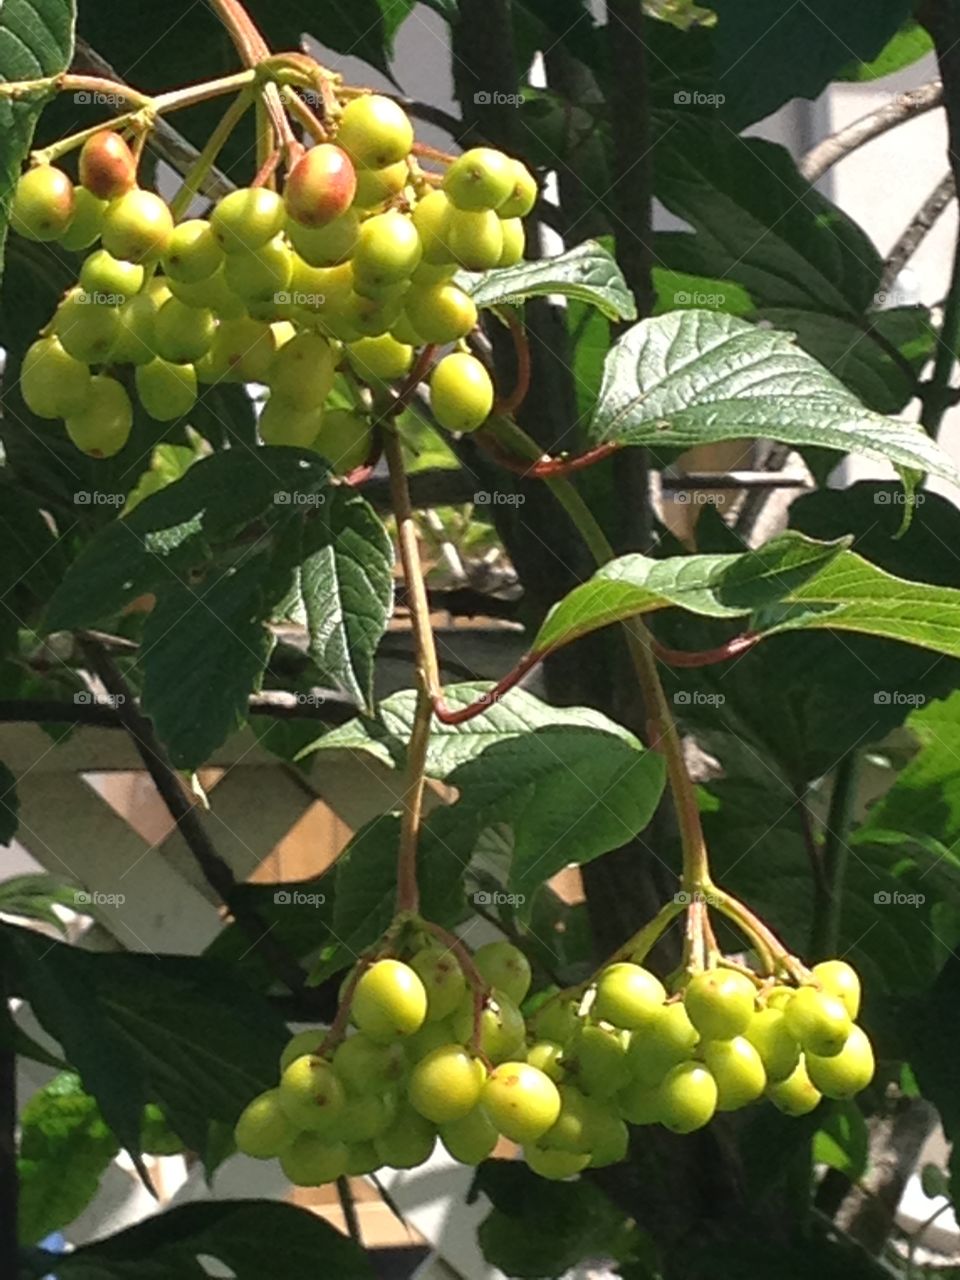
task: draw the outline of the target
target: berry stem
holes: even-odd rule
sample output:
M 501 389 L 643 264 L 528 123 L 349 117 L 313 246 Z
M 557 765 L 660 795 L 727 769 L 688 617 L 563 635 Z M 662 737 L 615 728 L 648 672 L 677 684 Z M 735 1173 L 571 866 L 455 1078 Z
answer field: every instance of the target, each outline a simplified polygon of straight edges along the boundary
M 488 984 L 479 971 L 469 950 L 461 939 L 443 927 L 430 921 L 421 920 L 424 930 L 432 934 L 455 954 L 466 979 L 471 989 L 473 1000 L 473 1024 L 470 1046 L 471 1054 L 481 1057 L 482 1015 L 485 1001 L 490 989 Z
M 710 883 L 704 891 L 708 903 L 734 923 L 756 950 L 761 963 L 767 972 L 773 974 L 781 970 L 797 982 L 809 981 L 809 973 L 800 961 L 789 953 L 774 932 L 748 907 L 732 895 Z
M 511 418 L 522 406 L 530 389 L 531 375 L 531 356 L 529 342 L 525 328 L 513 307 L 503 307 L 499 312 L 509 326 L 514 343 L 517 365 L 517 379 L 514 389 L 509 395 L 497 400 L 494 409 L 494 413 Z
M 121 97 L 139 107 L 148 106 L 151 101 L 150 97 L 121 82 L 103 77 L 84 75 L 63 74 L 32 80 L 0 83 L 0 98 L 20 98 L 42 93 L 65 92 L 100 94 L 113 98 Z
M 407 755 L 407 784 L 404 795 L 397 872 L 397 913 L 418 911 L 419 891 L 417 877 L 417 854 L 426 781 L 426 760 L 433 713 L 433 700 L 441 687 L 436 649 L 415 521 L 400 439 L 396 430 L 386 429 L 385 450 L 389 471 L 392 502 L 414 633 L 417 671 L 417 702 Z
M 186 211 L 212 168 L 221 149 L 253 101 L 253 90 L 247 89 L 232 102 L 208 138 L 202 150 L 189 170 L 184 176 L 182 185 L 170 202 L 171 211 L 175 220 L 179 220 Z
M 815 904 L 810 953 L 815 960 L 834 955 L 838 951 L 843 882 L 849 855 L 848 834 L 857 797 L 858 764 L 857 753 L 851 750 L 840 762 L 835 771 L 833 787 L 825 829 L 822 860 L 823 876 L 823 891 Z

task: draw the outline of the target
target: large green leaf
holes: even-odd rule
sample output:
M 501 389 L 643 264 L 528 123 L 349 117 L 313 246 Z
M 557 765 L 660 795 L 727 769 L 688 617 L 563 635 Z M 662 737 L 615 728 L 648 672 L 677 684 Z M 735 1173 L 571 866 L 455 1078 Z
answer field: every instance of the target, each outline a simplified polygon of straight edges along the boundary
M 265 1001 L 238 982 L 227 969 L 206 959 L 121 953 L 89 953 L 51 940 L 30 930 L 1 925 L 0 947 L 14 990 L 28 1001 L 44 1030 L 58 1041 L 120 1143 L 132 1153 L 138 1152 L 144 1107 L 151 1100 L 161 1104 L 177 1133 L 193 1150 L 204 1151 L 210 1120 L 232 1124 L 251 1097 L 275 1083 L 277 1058 L 287 1038 L 286 1026 Z
M 839 7 L 828 0 L 806 0 L 799 4 L 782 6 L 772 13 L 767 0 L 712 0 L 710 7 L 718 13 L 714 50 L 716 81 L 725 94 L 724 115 L 737 130 L 767 116 L 794 97 L 815 98 L 850 60 L 871 61 L 911 13 L 910 0 L 851 0 Z
M 20 1189 L 19 1204 L 19 1234 L 23 1244 L 33 1244 L 75 1220 L 97 1193 L 102 1175 L 118 1151 L 117 1141 L 103 1120 L 95 1099 L 85 1092 L 78 1076 L 64 1072 L 30 1098 L 20 1115 L 21 1134 L 18 1163 Z
M 787 149 L 765 140 L 739 138 L 721 125 L 692 119 L 682 121 L 666 135 L 657 152 L 656 194 L 672 212 L 691 225 L 693 232 L 665 232 L 657 237 L 657 254 L 663 266 L 700 275 L 734 281 L 746 288 L 757 305 L 860 315 L 871 305 L 882 272 L 882 260 L 866 233 L 800 175 Z
M 589 432 L 594 442 L 617 441 L 627 444 L 685 448 L 718 440 L 765 437 L 798 446 L 814 445 L 894 463 L 899 469 L 931 472 L 960 484 L 960 472 L 946 452 L 917 425 L 890 419 L 868 410 L 828 371 L 796 346 L 790 335 L 756 328 L 732 316 L 703 311 L 682 311 L 643 321 L 626 332 L 608 355 L 602 392 Z
M 921 59 L 933 50 L 933 41 L 926 29 L 913 19 L 909 19 L 884 46 L 877 55 L 868 61 L 859 61 L 846 66 L 835 78 L 841 80 L 860 82 L 869 82 L 897 72 Z
M 508 829 L 511 854 L 506 886 L 530 911 L 535 888 L 566 864 L 586 862 L 627 842 L 647 825 L 662 791 L 664 776 L 662 756 L 644 749 L 634 736 L 596 711 L 584 708 L 553 708 L 523 691 L 512 691 L 487 711 L 460 726 L 435 725 L 428 752 L 427 773 L 457 789 L 458 801 L 433 813 L 428 824 L 441 859 L 444 844 L 466 860 L 483 830 L 492 826 Z M 318 748 L 367 750 L 385 763 L 400 764 L 412 722 L 415 694 L 406 691 L 383 702 L 376 722 L 356 720 L 321 739 Z M 467 706 L 490 686 L 469 683 L 445 690 L 446 701 L 453 707 Z
M 292 615 L 305 624 L 309 635 L 309 652 L 322 674 L 361 704 L 370 707 L 373 699 L 374 657 L 392 611 L 394 551 L 392 541 L 379 517 L 361 496 L 341 487 L 330 492 L 305 530 L 298 572 L 298 598 Z
M 628 320 L 636 317 L 636 306 L 620 269 L 612 255 L 598 241 L 589 240 L 559 256 L 527 262 L 469 277 L 468 290 L 479 307 L 491 307 L 507 303 L 518 303 L 529 297 L 562 295 L 589 303 L 612 320 Z
M 729 555 L 703 555 L 653 560 L 638 554 L 616 558 L 565 597 L 549 614 L 532 645 L 536 651 L 552 650 L 611 623 L 674 606 L 712 618 L 750 617 L 748 630 L 764 635 L 793 630 L 826 628 L 882 636 L 960 658 L 960 590 L 906 581 L 888 574 L 837 543 L 819 543 L 789 531 L 755 551 Z
M 63 921 L 52 908 L 59 904 L 72 908 L 76 906 L 75 889 L 58 882 L 53 876 L 44 874 L 23 874 L 0 882 L 0 913 L 45 922 L 59 929 L 63 929 Z
M 281 1254 L 284 1280 L 314 1280 L 319 1274 L 343 1280 L 373 1280 L 373 1270 L 365 1252 L 314 1212 L 285 1203 L 266 1200 L 223 1200 L 183 1205 L 154 1216 L 115 1235 L 80 1248 L 63 1258 L 46 1255 L 46 1261 L 38 1260 L 34 1274 L 39 1277 L 52 1268 L 61 1280 L 143 1280 L 148 1273 L 151 1280 L 206 1280 L 210 1273 L 200 1258 L 214 1259 L 239 1280 L 258 1280 L 277 1275 L 277 1262 Z
M 73 0 L 6 0 L 0 7 L 0 83 L 33 80 L 55 75 L 68 67 L 72 56 L 75 7 Z M 0 136 L 4 140 L 0 152 L 0 276 L 2 276 L 3 251 L 7 230 L 9 205 L 22 163 L 29 152 L 38 116 L 51 95 L 42 91 L 18 98 L 0 97 Z

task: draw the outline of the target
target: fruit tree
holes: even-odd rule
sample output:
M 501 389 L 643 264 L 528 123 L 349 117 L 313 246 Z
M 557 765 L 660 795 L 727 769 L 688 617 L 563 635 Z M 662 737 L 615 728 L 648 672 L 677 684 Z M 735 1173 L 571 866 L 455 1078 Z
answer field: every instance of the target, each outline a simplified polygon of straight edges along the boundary
M 960 609 L 960 467 L 937 437 L 959 394 L 960 262 L 929 305 L 896 296 L 904 266 L 955 191 L 960 167 L 960 23 L 949 0 L 758 6 L 745 1 L 361 0 L 117 4 L 110 0 L 0 0 L 1 720 L 44 725 L 54 754 L 77 725 L 102 724 L 128 736 L 223 915 L 224 930 L 201 955 L 97 949 L 92 933 L 56 931 L 99 907 L 72 871 L 0 881 L 0 1274 L 20 1280 L 203 1276 L 211 1258 L 239 1280 L 374 1275 L 355 1228 L 350 1180 L 443 1160 L 467 1166 L 490 1202 L 479 1243 L 505 1275 L 553 1277 L 597 1257 L 626 1280 L 949 1275 L 896 1213 L 930 1134 L 946 1138 L 922 1172 L 933 1220 L 949 1209 L 960 1046 L 960 876 L 957 850 Z M 396 807 L 359 826 L 329 868 L 296 885 L 239 882 L 217 843 L 217 797 L 203 768 L 238 730 L 276 756 L 308 792 L 331 759 L 395 777 Z M 953 168 L 885 262 L 867 234 L 812 184 L 871 138 L 942 106 Z M 76 1221 L 121 1150 L 151 1191 L 151 1157 L 178 1153 L 212 1179 L 227 1158 L 271 1162 L 288 1199 L 193 1202 L 56 1257 L 49 1236 Z M 911 69 L 937 57 L 941 80 L 901 95 L 797 159 L 752 128 L 793 99 Z M 457 115 L 401 85 L 394 40 L 417 26 L 449 44 Z M 494 678 L 484 680 L 442 616 L 484 619 Z M 12 773 L 0 766 L 0 839 L 32 844 Z M 350 1235 L 295 1203 L 293 1187 L 338 1192 Z M 17 1061 L 50 1067 L 50 1083 L 16 1107 Z M 835 468 L 850 455 L 898 478 L 847 485 Z M 788 455 L 800 495 L 776 508 L 766 500 Z M 740 453 L 751 476 L 697 472 Z M 346 72 L 346 54 L 364 59 L 376 88 Z

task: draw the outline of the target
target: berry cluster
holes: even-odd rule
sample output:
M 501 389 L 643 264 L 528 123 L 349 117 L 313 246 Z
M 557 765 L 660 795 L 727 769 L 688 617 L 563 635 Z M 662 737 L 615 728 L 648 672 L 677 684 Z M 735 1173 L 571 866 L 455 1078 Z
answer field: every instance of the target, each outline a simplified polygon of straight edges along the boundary
M 460 344 L 477 324 L 477 306 L 454 280 L 455 272 L 513 265 L 524 257 L 524 219 L 537 199 L 537 184 L 523 164 L 489 148 L 475 148 L 457 158 L 442 176 L 423 172 L 413 154 L 414 130 L 404 110 L 385 96 L 367 93 L 347 100 L 339 117 L 335 139 L 302 152 L 290 168 L 281 194 L 266 185 L 237 189 L 219 200 L 209 216 L 177 222 L 165 200 L 138 185 L 136 160 L 123 137 L 106 129 L 87 139 L 79 155 L 79 186 L 55 165 L 36 165 L 21 176 L 12 202 L 11 225 L 24 236 L 90 252 L 73 287 L 24 361 L 21 390 L 27 407 L 40 418 L 63 419 L 73 443 L 92 456 L 110 456 L 123 447 L 131 431 L 134 407 L 118 366 L 132 366 L 135 390 L 148 416 L 165 423 L 191 412 L 201 384 L 235 381 L 265 383 L 271 393 L 259 423 L 263 442 L 316 448 L 343 474 L 365 463 L 371 451 L 372 408 L 359 383 L 375 388 L 408 375 L 418 347 Z M 441 357 L 431 375 L 431 405 L 436 420 L 450 431 L 472 431 L 484 423 L 494 406 L 494 387 L 483 363 L 461 348 Z M 357 390 L 352 406 L 333 394 L 337 370 L 347 372 Z
M 671 998 L 658 978 L 634 962 L 610 964 L 576 1002 L 558 995 L 525 1020 L 519 1007 L 528 994 L 532 974 L 524 954 L 506 941 L 483 946 L 473 957 L 472 977 L 485 985 L 473 991 L 455 954 L 430 941 L 408 961 L 381 958 L 363 971 L 348 1000 L 354 1031 L 344 1039 L 317 1028 L 296 1034 L 280 1059 L 280 1085 L 252 1101 L 236 1125 L 238 1149 L 256 1158 L 278 1158 L 286 1175 L 298 1185 L 318 1185 L 344 1174 L 363 1174 L 381 1167 L 412 1168 L 429 1159 L 438 1136 L 453 1158 L 474 1165 L 489 1157 L 501 1137 L 522 1145 L 527 1164 L 545 1178 L 563 1178 L 626 1158 L 630 1124 L 660 1124 L 684 1134 L 708 1124 L 715 1112 L 737 1110 L 766 1094 L 787 1115 L 805 1115 L 824 1097 L 848 1099 L 871 1082 L 874 1066 L 870 1042 L 853 1021 L 859 1009 L 859 980 L 850 965 L 834 960 L 815 967 L 809 985 L 790 987 L 759 982 L 732 968 L 713 968 L 695 975 Z

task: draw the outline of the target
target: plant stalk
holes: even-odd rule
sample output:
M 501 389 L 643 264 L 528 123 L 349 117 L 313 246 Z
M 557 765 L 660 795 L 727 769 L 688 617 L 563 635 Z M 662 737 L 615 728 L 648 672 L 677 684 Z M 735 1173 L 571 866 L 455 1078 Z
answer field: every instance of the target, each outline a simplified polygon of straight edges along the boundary
M 844 879 L 849 856 L 848 834 L 856 802 L 859 773 L 859 761 L 856 751 L 850 751 L 840 762 L 836 769 L 826 825 L 822 857 L 823 891 L 818 899 L 812 927 L 811 954 L 817 960 L 834 956 L 838 950 Z
M 170 202 L 170 208 L 175 220 L 179 220 L 199 191 L 206 177 L 212 169 L 221 149 L 231 135 L 253 100 L 253 91 L 247 88 L 233 101 L 210 135 L 195 162 L 184 176 L 182 185 Z

